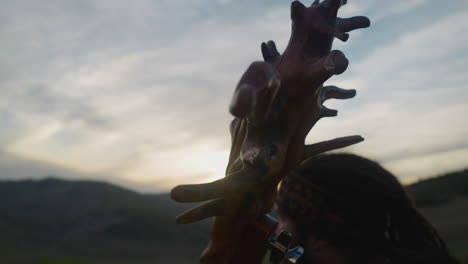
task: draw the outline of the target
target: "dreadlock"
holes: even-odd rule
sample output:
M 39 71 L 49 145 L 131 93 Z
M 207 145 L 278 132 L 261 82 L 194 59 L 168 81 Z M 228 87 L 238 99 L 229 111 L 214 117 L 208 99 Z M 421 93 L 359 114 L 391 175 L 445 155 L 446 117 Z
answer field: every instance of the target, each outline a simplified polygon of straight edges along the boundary
M 451 259 L 446 245 L 436 230 L 421 214 L 416 208 L 413 202 L 395 176 L 383 168 L 376 162 L 351 154 L 332 154 L 318 156 L 308 159 L 293 172 L 284 179 L 280 187 L 277 202 L 278 211 L 296 223 L 298 231 L 304 235 L 312 233 L 320 239 L 326 240 L 338 247 L 348 247 L 356 245 L 356 250 L 361 249 L 367 252 L 380 250 L 391 259 L 398 259 L 398 255 L 407 255 L 411 252 L 435 252 L 446 260 Z

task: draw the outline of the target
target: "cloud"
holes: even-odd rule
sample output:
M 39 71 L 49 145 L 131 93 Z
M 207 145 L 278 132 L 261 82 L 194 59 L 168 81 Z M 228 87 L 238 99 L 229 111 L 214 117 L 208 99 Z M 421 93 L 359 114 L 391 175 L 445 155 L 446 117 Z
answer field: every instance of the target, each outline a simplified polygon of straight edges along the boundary
M 468 155 L 468 148 L 462 148 L 443 152 L 435 152 L 397 160 L 393 162 L 386 163 L 386 167 L 390 168 L 396 175 L 407 175 L 403 178 L 400 178 L 403 183 L 411 183 L 429 177 L 442 175 L 448 171 L 462 170 L 467 168 L 466 162 L 466 158 Z
M 393 16 L 402 14 L 408 12 L 421 5 L 430 1 L 428 0 L 400 0 L 386 1 L 364 0 L 359 1 L 348 1 L 348 4 L 343 7 L 340 11 L 340 15 L 344 17 L 351 16 L 356 16 L 356 14 L 364 14 L 369 15 L 374 23 L 386 18 Z
M 468 21 L 466 12 L 460 12 L 410 32 L 405 32 L 393 41 L 378 47 L 361 62 L 350 67 L 350 72 L 345 73 L 343 77 L 334 81 L 340 86 L 358 88 L 358 97 L 352 102 L 334 103 L 344 114 L 342 119 L 325 124 L 325 134 L 332 135 L 350 128 L 364 135 L 367 140 L 353 149 L 358 152 L 377 159 L 396 171 L 403 180 L 414 179 L 426 173 L 434 174 L 441 171 L 438 162 L 424 162 L 428 157 L 432 161 L 438 158 L 442 164 L 444 159 L 452 159 L 453 169 L 467 166 L 466 159 L 453 157 L 461 154 L 466 145 L 466 136 L 468 132 L 468 121 L 463 117 L 468 111 L 468 92 L 466 88 L 467 81 L 465 70 L 467 65 L 465 44 L 468 40 Z M 409 161 L 414 161 L 412 168 Z M 443 168 L 448 169 L 448 165 Z
M 129 4 L 125 1 L 72 1 L 31 3 L 20 1 L 6 3 L 0 12 L 0 35 L 3 40 L 0 51 L 0 120 L 4 127 L 0 134 L 0 147 L 11 155 L 28 160 L 35 160 L 102 178 L 111 176 L 123 183 L 169 188 L 177 183 L 206 181 L 222 175 L 230 143 L 228 124 L 231 118 L 226 108 L 238 79 L 252 61 L 261 59 L 260 42 L 275 39 L 280 51 L 286 47 L 290 32 L 289 1 L 217 1 L 209 4 L 204 1 L 145 1 Z M 377 22 L 377 29 L 353 33 L 349 42 L 342 45 L 351 60 L 350 69 L 342 76 L 332 79 L 329 83 L 358 89 L 358 97 L 352 101 L 326 103 L 340 110 L 340 117 L 321 121 L 311 134 L 310 141 L 356 133 L 364 135 L 368 140 L 352 150 L 376 158 L 393 168 L 404 163 L 401 176 L 413 175 L 421 161 L 412 167 L 406 160 L 418 160 L 424 156 L 449 157 L 450 153 L 459 153 L 468 125 L 459 115 L 468 111 L 465 106 L 467 78 L 463 71 L 466 67 L 466 14 L 461 12 L 432 18 L 431 24 L 387 25 L 389 16 L 405 17 L 430 3 L 423 0 L 393 1 L 383 4 L 374 1 L 352 1 L 343 8 L 343 16 L 367 14 Z
M 137 182 L 114 176 L 97 174 L 89 174 L 85 172 L 60 166 L 61 165 L 45 162 L 41 160 L 30 159 L 15 155 L 4 151 L 0 151 L 0 180 L 14 180 L 37 179 L 43 179 L 49 177 L 58 177 L 67 180 L 82 180 L 101 181 L 110 183 L 141 192 L 146 193 L 164 192 L 169 187 L 164 185 L 164 180 L 155 179 L 148 184 L 148 182 Z
M 1 170 L 0 179 L 3 180 L 28 179 L 35 179 L 50 176 L 60 175 L 61 177 L 65 177 L 69 179 L 73 179 L 86 178 L 86 176 L 82 173 L 58 166 L 57 165 L 49 164 L 37 160 L 27 159 L 20 157 L 16 156 L 4 151 L 0 151 L 0 172 Z
M 0 110 L 11 115 L 9 123 L 18 122 L 21 133 L 13 134 L 3 142 L 5 149 L 14 154 L 80 170 L 90 174 L 111 174 L 137 181 L 163 182 L 150 178 L 191 179 L 192 175 L 203 175 L 204 179 L 220 172 L 219 166 L 213 171 L 204 159 L 195 156 L 209 156 L 213 153 L 223 153 L 216 156 L 220 159 L 227 158 L 226 150 L 229 146 L 228 124 L 230 118 L 226 107 L 238 78 L 253 58 L 261 59 L 259 44 L 272 36 L 279 36 L 280 41 L 287 38 L 282 32 L 289 30 L 289 24 L 279 23 L 278 16 L 288 17 L 288 12 L 272 9 L 258 17 L 251 17 L 241 23 L 233 24 L 214 17 L 208 17 L 184 28 L 176 35 L 154 35 L 149 39 L 141 32 L 133 33 L 137 38 L 133 42 L 125 41 L 119 42 L 120 30 L 130 32 L 132 27 L 142 30 L 142 18 L 131 17 L 131 25 L 122 25 L 127 28 L 107 32 L 122 12 L 132 17 L 133 10 L 120 10 L 118 2 L 111 10 L 87 2 L 76 11 L 84 14 L 85 22 L 78 27 L 78 21 L 60 16 L 44 19 L 43 35 L 30 34 L 42 26 L 28 21 L 23 21 L 23 26 L 5 24 L 3 33 L 13 38 L 27 40 L 35 39 L 37 44 L 30 53 L 38 57 L 39 62 L 29 61 L 27 56 L 11 56 L 7 51 L 2 54 L 13 70 L 11 78 L 1 79 L 1 85 L 6 88 Z M 40 14 L 64 9 L 67 17 L 73 9 L 61 6 L 52 8 L 38 7 L 38 12 L 32 15 L 31 20 L 40 20 Z M 61 53 L 62 46 L 69 41 L 67 33 L 76 29 L 79 33 L 73 35 L 72 47 L 64 47 L 68 53 Z M 19 72 L 19 65 L 24 61 L 29 62 L 26 73 Z M 249 34 L 244 28 L 252 24 L 258 25 Z M 197 160 L 205 164 L 203 169 L 192 161 Z M 47 39 L 51 39 L 54 45 L 46 47 Z M 182 10 L 181 15 L 194 13 Z M 159 8 L 170 6 L 164 2 Z M 47 60 L 39 54 L 48 54 Z M 187 7 L 197 7 L 196 2 Z M 191 152 L 191 157 L 181 158 Z M 146 18 L 149 12 L 142 12 Z M 195 151 L 195 146 L 203 150 Z M 138 41 L 146 42 L 141 46 Z

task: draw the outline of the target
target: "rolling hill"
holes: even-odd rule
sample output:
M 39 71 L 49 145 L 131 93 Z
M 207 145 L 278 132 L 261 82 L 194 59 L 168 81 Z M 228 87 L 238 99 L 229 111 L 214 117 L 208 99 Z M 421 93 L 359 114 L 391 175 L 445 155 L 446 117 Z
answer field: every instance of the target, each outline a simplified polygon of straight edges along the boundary
M 191 207 L 190 204 L 179 204 L 172 201 L 167 194 L 144 195 L 105 183 L 85 181 L 66 181 L 52 178 L 42 180 L 12 181 L 0 181 L 0 263 L 29 263 L 44 264 L 75 263 L 134 264 L 157 263 L 195 263 L 206 242 L 210 221 L 189 225 L 176 225 L 174 219 L 177 214 Z M 422 181 L 407 187 L 418 206 L 440 231 L 455 254 L 460 257 L 468 257 L 468 170 Z
M 177 226 L 174 221 L 175 216 L 190 206 L 173 203 L 167 194 L 155 195 L 143 195 L 104 183 L 80 181 L 66 181 L 53 179 L 35 181 L 0 182 L 0 249 L 0 256 L 7 257 L 8 263 L 32 263 L 39 258 L 52 256 L 60 258 L 70 256 L 79 256 L 84 259 L 113 263 L 117 260 L 125 262 L 130 260 L 134 263 L 145 263 L 148 259 L 159 263 L 174 263 L 196 259 L 206 242 L 206 231 L 209 225 L 208 221 L 188 226 Z

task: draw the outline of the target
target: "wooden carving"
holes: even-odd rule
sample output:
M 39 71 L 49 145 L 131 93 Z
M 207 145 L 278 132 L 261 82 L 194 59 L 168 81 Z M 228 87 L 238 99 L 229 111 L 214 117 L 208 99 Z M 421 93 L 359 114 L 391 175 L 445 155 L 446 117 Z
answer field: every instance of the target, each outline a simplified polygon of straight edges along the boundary
M 264 61 L 258 61 L 251 64 L 238 83 L 229 110 L 235 117 L 231 124 L 232 145 L 225 178 L 209 183 L 176 186 L 171 192 L 172 198 L 179 202 L 205 202 L 177 217 L 177 223 L 190 223 L 210 217 L 215 217 L 211 232 L 209 245 L 201 256 L 201 263 L 258 263 L 262 255 L 262 241 L 272 229 L 262 224 L 266 215 L 271 209 L 274 203 L 278 184 L 287 173 L 309 157 L 327 151 L 348 146 L 363 141 L 361 136 L 350 136 L 310 145 L 305 145 L 305 138 L 316 122 L 323 117 L 335 116 L 338 112 L 322 106 L 324 101 L 331 98 L 340 99 L 355 97 L 355 90 L 346 90 L 333 86 L 323 86 L 324 82 L 334 75 L 344 73 L 349 62 L 341 51 L 331 50 L 334 37 L 346 42 L 349 36 L 346 32 L 371 25 L 369 19 L 361 16 L 343 19 L 337 17 L 338 8 L 346 2 L 342 0 L 326 0 L 322 2 L 317 0 L 308 8 L 298 1 L 294 1 L 291 6 L 292 32 L 288 46 L 281 55 L 272 40 L 261 45 Z

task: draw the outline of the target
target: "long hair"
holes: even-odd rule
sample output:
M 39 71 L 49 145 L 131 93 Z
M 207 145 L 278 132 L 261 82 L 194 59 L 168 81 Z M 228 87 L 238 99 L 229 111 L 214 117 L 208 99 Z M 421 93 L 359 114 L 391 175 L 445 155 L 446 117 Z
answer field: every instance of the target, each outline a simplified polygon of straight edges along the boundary
M 280 187 L 277 203 L 278 211 L 296 223 L 298 231 L 306 235 L 311 232 L 320 239 L 326 240 L 338 247 L 353 247 L 357 250 L 374 251 L 380 251 L 387 255 L 407 254 L 402 252 L 437 252 L 437 255 L 451 259 L 445 243 L 436 230 L 416 208 L 413 202 L 402 186 L 394 176 L 375 162 L 352 154 L 332 154 L 318 156 L 308 159 L 284 179 Z

